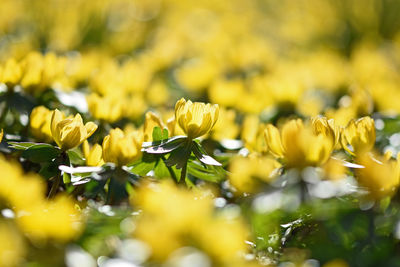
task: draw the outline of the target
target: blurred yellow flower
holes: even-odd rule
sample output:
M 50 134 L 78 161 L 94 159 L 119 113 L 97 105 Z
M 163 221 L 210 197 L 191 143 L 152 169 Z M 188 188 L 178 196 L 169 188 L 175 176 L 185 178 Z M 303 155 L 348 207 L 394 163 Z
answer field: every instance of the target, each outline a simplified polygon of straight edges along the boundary
M 370 196 L 374 199 L 380 199 L 387 196 L 392 196 L 396 191 L 399 184 L 400 174 L 399 164 L 399 160 L 386 159 L 378 155 L 370 153 L 364 153 L 360 154 L 357 154 L 356 162 L 365 167 L 356 170 L 356 177 L 361 185 L 367 189 L 368 189 Z
M 213 127 L 218 119 L 219 111 L 219 106 L 197 102 L 192 103 L 189 99 L 189 102 L 182 98 L 176 103 L 175 108 L 175 118 L 179 125 L 183 130 L 188 137 L 188 138 L 193 139 L 204 135 L 210 131 Z
M 169 99 L 170 93 L 167 86 L 166 82 L 164 82 L 160 80 L 156 80 L 150 85 L 146 92 L 146 99 L 149 104 L 153 106 L 159 106 L 167 104 Z
M 26 245 L 22 237 L 17 231 L 14 227 L 5 222 L 1 221 L 0 224 L 0 265 L 6 267 L 21 266 L 22 261 L 24 256 L 26 252 Z
M 53 111 L 51 122 L 51 131 L 53 138 L 59 147 L 63 150 L 67 150 L 75 147 L 81 144 L 85 140 L 91 136 L 96 130 L 98 126 L 92 122 L 88 122 L 84 126 L 82 118 L 79 113 L 73 118 L 68 118 L 64 119 L 63 114 L 57 109 Z
M 333 181 L 342 179 L 346 177 L 347 168 L 344 165 L 340 160 L 336 159 L 335 159 L 331 157 L 322 167 L 323 169 L 325 179 L 326 178 Z
M 10 88 L 18 84 L 21 78 L 22 73 L 22 69 L 19 63 L 13 58 L 12 58 L 8 60 L 7 60 L 3 68 L 2 78 L 1 82 L 4 83 Z
M 335 145 L 339 143 L 340 137 L 340 129 L 339 127 L 335 125 L 335 121 L 332 119 L 328 119 L 325 117 L 317 116 L 311 118 L 311 125 L 314 132 L 317 135 L 321 134 L 331 139 L 332 141 Z
M 140 158 L 142 154 L 141 150 L 143 139 L 143 133 L 140 131 L 135 131 L 125 134 L 121 129 L 117 128 L 111 130 L 109 135 L 104 138 L 102 146 L 103 148 L 103 158 L 105 162 L 110 162 L 115 164 L 118 166 L 122 166 L 132 162 Z
M 81 219 L 79 211 L 75 207 L 75 202 L 65 196 L 58 196 L 56 199 L 48 201 L 44 201 L 31 206 L 21 211 L 20 215 L 17 219 L 17 223 L 24 233 L 34 240 L 43 240 L 49 238 L 61 242 L 67 242 L 77 237 L 81 230 Z
M 288 167 L 297 167 L 302 168 L 308 166 L 317 166 L 326 162 L 328 159 L 334 147 L 334 141 L 331 136 L 328 136 L 323 133 L 314 132 L 311 127 L 306 127 L 300 119 L 295 120 L 291 120 L 284 125 L 281 131 L 271 124 L 267 125 L 265 132 L 264 131 L 266 142 L 270 152 L 275 156 L 279 158 L 283 158 Z
M 111 95 L 113 94 L 102 96 L 102 97 L 95 93 L 91 93 L 87 98 L 88 107 L 90 112 L 94 118 L 112 123 L 120 119 L 123 115 L 122 110 L 121 98 L 116 95 Z
M 143 127 L 144 137 L 144 141 L 146 142 L 153 141 L 152 139 L 152 135 L 154 127 L 160 127 L 162 131 L 165 127 L 164 124 L 162 120 L 158 115 L 153 112 L 150 111 L 145 114 L 145 121 Z
M 220 79 L 215 81 L 209 88 L 208 92 L 210 99 L 213 103 L 216 103 L 226 107 L 235 107 L 242 96 L 245 95 L 245 90 L 244 85 L 242 80 L 238 79 L 234 79 L 230 80 L 226 79 Z
M 266 147 L 264 135 L 264 131 L 267 126 L 263 123 L 261 123 L 257 115 L 247 115 L 244 119 L 243 124 L 242 122 L 241 140 L 243 140 L 245 147 L 252 152 L 262 152 L 260 153 L 266 152 Z
M 245 252 L 247 247 L 244 241 L 248 236 L 248 231 L 243 222 L 238 218 L 233 218 L 229 215 L 215 214 L 214 210 L 213 201 L 210 195 L 200 189 L 195 191 L 191 191 L 177 187 L 169 181 L 165 181 L 160 183 L 147 183 L 140 189 L 132 200 L 134 205 L 142 210 L 137 222 L 134 235 L 148 244 L 152 249 L 152 258 L 162 262 L 169 257 L 175 250 L 182 247 L 194 245 L 208 253 L 216 264 L 215 266 L 222 266 L 231 262 L 235 262 L 240 259 L 241 253 Z
M 0 144 L 2 140 L 4 135 L 4 131 L 5 130 L 1 129 L 0 134 Z
M 369 117 L 364 117 L 357 120 L 351 120 L 346 127 L 342 129 L 341 140 L 342 147 L 351 154 L 354 155 L 361 153 L 370 151 L 374 146 L 376 137 L 374 120 Z M 349 144 L 351 147 L 350 149 Z
M 50 110 L 43 106 L 36 106 L 32 111 L 30 115 L 30 130 L 33 136 L 39 140 L 39 141 L 50 142 L 53 140 L 51 129 L 50 124 L 51 126 L 51 120 L 53 112 L 53 111 Z M 65 117 L 62 113 L 63 118 Z
M 261 157 L 254 156 L 246 157 L 236 157 L 231 161 L 229 170 L 230 172 L 229 181 L 236 190 L 238 194 L 247 193 L 255 193 L 263 189 L 260 186 L 262 181 L 263 182 L 267 183 L 272 180 L 273 172 L 275 170 L 281 166 L 281 164 L 275 160 L 271 158 L 263 156 Z
M 179 83 L 186 89 L 190 91 L 196 92 L 200 92 L 207 88 L 207 87 L 211 82 L 217 74 L 218 70 L 215 62 L 210 59 L 206 58 L 202 58 L 198 59 L 193 59 L 186 62 L 176 70 L 175 75 Z
M 76 210 L 74 201 L 64 196 L 60 196 L 55 199 L 50 201 L 45 198 L 46 185 L 41 177 L 35 174 L 24 174 L 21 168 L 18 164 L 9 162 L 0 157 L 0 171 L 2 175 L 0 178 L 0 195 L 2 199 L 6 200 L 7 205 L 14 210 L 17 215 L 16 218 L 17 223 L 22 232 L 28 236 L 31 240 L 44 241 L 47 239 L 52 239 L 61 242 L 69 241 L 77 236 L 81 230 L 80 226 L 81 220 L 80 213 Z
M 219 111 L 219 118 L 211 132 L 212 138 L 216 140 L 220 141 L 224 139 L 236 139 L 239 133 L 239 127 L 235 121 L 236 117 L 236 113 L 234 109 L 229 109 L 221 108 Z
M 89 166 L 100 166 L 104 164 L 104 161 L 102 157 L 102 146 L 98 144 L 94 144 L 93 146 L 90 146 L 88 141 L 86 139 L 83 143 L 83 153 L 86 160 L 86 164 Z

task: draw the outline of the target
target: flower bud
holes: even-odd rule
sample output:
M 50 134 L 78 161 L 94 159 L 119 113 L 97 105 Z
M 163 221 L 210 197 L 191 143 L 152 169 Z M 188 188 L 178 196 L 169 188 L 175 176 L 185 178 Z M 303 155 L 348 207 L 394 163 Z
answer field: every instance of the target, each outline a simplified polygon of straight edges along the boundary
M 56 109 L 52 114 L 51 123 L 50 127 L 53 138 L 59 147 L 64 151 L 75 147 L 79 145 L 93 134 L 97 128 L 97 125 L 92 122 L 89 122 L 84 125 L 80 114 L 76 114 L 75 118 L 69 118 L 63 119 L 63 115 L 60 111 Z
M 91 147 L 86 139 L 83 143 L 83 153 L 86 160 L 86 165 L 91 166 L 100 166 L 104 164 L 104 162 L 102 156 L 102 146 L 98 144 L 95 144 L 92 146 Z
M 351 120 L 346 127 L 342 131 L 341 141 L 342 147 L 352 155 L 358 154 L 369 151 L 373 148 L 375 142 L 376 136 L 374 122 L 372 118 L 368 117 L 364 117 L 357 120 Z M 352 150 L 348 147 L 351 146 Z
M 53 112 L 45 107 L 43 106 L 38 106 L 33 109 L 30 115 L 30 130 L 33 136 L 40 141 L 49 142 L 53 141 L 51 130 L 50 128 L 51 120 Z M 62 117 L 64 118 L 65 117 L 62 113 Z
M 143 140 L 143 134 L 139 131 L 133 132 L 125 134 L 121 129 L 117 128 L 111 130 L 109 135 L 104 138 L 102 146 L 103 148 L 103 158 L 105 162 L 110 162 L 115 164 L 118 166 L 122 166 L 132 162 L 140 158 L 142 154 L 141 149 L 142 144 Z

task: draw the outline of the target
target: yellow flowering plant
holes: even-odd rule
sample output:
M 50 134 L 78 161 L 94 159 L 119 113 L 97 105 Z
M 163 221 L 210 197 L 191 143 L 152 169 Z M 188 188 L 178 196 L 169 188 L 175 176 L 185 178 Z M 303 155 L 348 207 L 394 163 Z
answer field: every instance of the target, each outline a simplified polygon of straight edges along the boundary
M 221 163 L 220 163 L 208 155 L 197 140 L 195 139 L 208 133 L 213 127 L 218 119 L 219 109 L 218 105 L 204 104 L 206 103 L 187 101 L 182 98 L 175 105 L 175 120 L 178 124 L 185 134 L 185 136 L 178 136 L 167 139 L 163 139 L 169 135 L 165 128 L 166 134 L 160 136 L 159 141 L 144 144 L 146 153 L 160 155 L 163 157 L 167 154 L 169 154 L 168 160 L 164 158 L 165 166 L 170 167 L 176 165 L 176 169 L 181 169 L 180 177 L 174 175 L 178 183 L 179 182 L 186 182 L 186 175 L 189 158 L 192 153 L 202 164 L 216 166 L 221 166 Z
M 400 105 L 400 25 L 398 0 L 346 0 L 217 1 L 153 0 L 72 0 L 0 0 L 0 266 L 184 266 L 213 267 L 308 266 L 397 266 L 399 261 L 400 219 Z

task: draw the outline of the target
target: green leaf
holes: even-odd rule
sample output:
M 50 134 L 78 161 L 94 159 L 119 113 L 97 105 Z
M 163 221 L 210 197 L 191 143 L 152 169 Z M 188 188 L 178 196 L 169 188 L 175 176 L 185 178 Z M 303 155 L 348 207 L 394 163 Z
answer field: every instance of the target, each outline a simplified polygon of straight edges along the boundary
M 77 151 L 73 150 L 68 150 L 67 152 L 69 159 L 72 164 L 79 165 L 83 165 L 85 164 L 85 160 L 84 159 Z
M 191 153 L 191 145 L 186 143 L 186 145 L 181 146 L 177 148 L 172 151 L 169 157 L 165 162 L 166 166 L 170 167 L 176 165 L 176 169 L 180 169 L 187 163 Z
M 153 140 L 153 142 L 162 141 L 168 139 L 168 130 L 166 129 L 161 129 L 161 128 L 157 126 L 153 128 L 152 136 Z
M 195 142 L 193 142 L 192 150 L 195 156 L 203 163 L 208 165 L 221 166 L 223 165 L 207 154 L 201 146 L 201 145 Z
M 138 175 L 143 176 L 144 176 L 154 168 L 156 162 L 141 162 L 132 167 L 129 171 Z
M 154 171 L 155 176 L 158 178 L 163 178 L 170 177 L 175 178 L 180 177 L 180 171 L 179 171 L 174 167 L 167 167 L 163 160 L 159 160 L 155 166 Z
M 47 179 L 49 179 L 54 176 L 58 174 L 59 172 L 57 163 L 53 162 L 46 162 L 42 163 L 41 170 L 40 168 L 39 174 L 43 177 Z
M 188 167 L 187 169 L 189 174 L 199 179 L 211 182 L 219 182 L 225 179 L 226 171 L 221 167 L 208 166 L 206 167 L 199 163 L 193 161 L 188 163 Z
M 177 149 L 186 143 L 187 139 L 188 140 L 186 136 L 176 136 L 178 137 L 171 138 L 166 141 L 166 142 L 159 145 L 149 147 L 145 148 L 145 152 L 151 154 L 166 154 L 171 152 L 172 151 Z
M 162 131 L 160 127 L 157 126 L 153 128 L 152 137 L 153 141 L 161 141 L 163 139 L 162 136 Z
M 14 149 L 21 150 L 25 150 L 35 145 L 43 144 L 45 143 L 41 143 L 25 142 L 9 142 L 7 143 L 11 146 L 9 147 Z
M 71 182 L 71 178 L 69 174 L 65 172 L 63 174 L 63 180 L 64 184 L 72 183 Z
M 49 144 L 36 144 L 34 145 L 29 147 L 20 155 L 30 161 L 37 163 L 46 162 L 50 161 L 58 156 L 61 152 L 62 151 L 58 148 Z

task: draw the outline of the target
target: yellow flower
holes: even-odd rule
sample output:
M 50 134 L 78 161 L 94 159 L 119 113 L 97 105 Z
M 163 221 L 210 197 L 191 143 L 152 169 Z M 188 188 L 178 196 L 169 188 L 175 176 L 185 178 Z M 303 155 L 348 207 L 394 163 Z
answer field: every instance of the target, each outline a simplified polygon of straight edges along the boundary
M 336 181 L 337 180 L 344 179 L 342 178 L 346 177 L 346 173 L 347 169 L 340 160 L 336 159 L 335 159 L 331 157 L 326 163 L 322 166 L 324 174 L 324 177 L 330 180 Z
M 49 201 L 44 200 L 36 205 L 32 205 L 23 210 L 24 212 L 17 218 L 17 222 L 22 231 L 28 235 L 31 239 L 38 240 L 43 240 L 47 238 L 62 242 L 66 242 L 76 237 L 81 232 L 81 219 L 79 211 L 75 207 L 74 201 L 65 196 L 59 196 L 53 200 Z
M 51 130 L 50 128 L 52 115 L 53 113 L 52 111 L 43 106 L 38 106 L 33 109 L 30 116 L 30 129 L 33 136 L 40 141 L 50 142 L 53 140 Z
M 141 149 L 142 144 L 143 140 L 143 133 L 140 131 L 132 132 L 126 135 L 121 129 L 117 128 L 111 130 L 109 135 L 104 138 L 102 146 L 103 148 L 103 158 L 105 162 L 112 162 L 118 166 L 122 166 L 132 162 L 140 158 L 142 154 Z
M 160 80 L 155 80 L 150 86 L 147 90 L 146 93 L 146 99 L 149 104 L 153 106 L 158 106 L 163 105 L 167 103 L 170 95 L 170 93 L 166 84 L 166 83 Z
M 371 117 L 364 117 L 357 120 L 351 120 L 346 127 L 342 130 L 341 141 L 342 147 L 351 154 L 354 155 L 369 151 L 374 147 L 376 137 L 374 121 Z M 351 146 L 352 150 L 348 147 Z
M 97 125 L 92 122 L 89 122 L 84 125 L 80 114 L 76 114 L 75 118 L 69 118 L 63 119 L 63 114 L 57 109 L 53 111 L 51 122 L 51 131 L 53 138 L 59 147 L 63 150 L 67 150 L 75 147 L 79 145 L 93 134 L 97 128 Z
M 176 249 L 187 246 L 196 246 L 208 254 L 215 263 L 213 266 L 232 266 L 231 262 L 236 262 L 239 258 L 246 250 L 247 246 L 243 241 L 248 237 L 248 230 L 243 222 L 239 218 L 235 218 L 228 213 L 222 214 L 216 214 L 214 211 L 213 199 L 209 192 L 199 188 L 195 191 L 177 187 L 169 181 L 166 180 L 160 183 L 153 183 L 145 184 L 138 191 L 132 199 L 134 205 L 142 211 L 136 222 L 134 236 L 147 243 L 152 249 L 152 258 L 159 261 L 167 259 Z
M 239 131 L 239 127 L 235 122 L 236 115 L 235 111 L 231 109 L 229 110 L 222 108 L 219 113 L 219 119 L 215 125 L 213 129 L 211 134 L 212 134 L 213 139 L 217 140 L 230 139 L 235 139 L 238 135 Z
M 15 59 L 11 58 L 5 63 L 3 70 L 2 78 L 2 82 L 6 84 L 8 87 L 12 87 L 17 84 L 18 84 L 21 78 L 22 72 L 22 71 L 21 67 Z
M 332 119 L 328 119 L 325 117 L 318 116 L 311 118 L 311 123 L 313 130 L 316 135 L 321 134 L 329 138 L 333 141 L 335 145 L 339 143 L 340 135 L 340 129 L 339 127 L 335 125 L 335 121 Z
M 13 266 L 21 266 L 22 261 L 26 251 L 26 245 L 22 237 L 15 228 L 11 225 L 1 220 L 0 225 L 0 266 L 10 267 Z
M 121 99 L 115 95 L 108 95 L 101 97 L 95 93 L 91 93 L 87 98 L 88 107 L 91 114 L 97 119 L 100 119 L 112 123 L 118 120 L 122 117 L 122 108 Z
M 89 166 L 100 166 L 104 164 L 104 162 L 102 156 L 102 146 L 98 144 L 95 144 L 91 147 L 86 139 L 83 143 L 83 150 L 84 156 L 86 160 L 86 164 Z
M 189 102 L 182 98 L 176 103 L 175 108 L 175 117 L 179 125 L 183 130 L 188 137 L 188 138 L 193 139 L 204 135 L 210 131 L 213 127 L 218 119 L 219 109 L 219 105 L 214 105 L 197 102 L 192 103 L 189 99 Z
M 230 173 L 229 180 L 232 185 L 238 190 L 238 193 L 253 193 L 258 192 L 261 188 L 260 189 L 261 182 L 268 182 L 272 180 L 272 175 L 273 171 L 281 166 L 280 163 L 273 159 L 268 157 L 257 157 L 251 156 L 246 158 L 242 157 L 238 157 L 233 159 L 230 165 Z
M 308 166 L 316 166 L 322 164 L 327 161 L 334 147 L 334 142 L 332 138 L 322 133 L 315 133 L 311 127 L 305 127 L 303 123 L 300 119 L 295 120 L 291 120 L 285 124 L 280 132 L 276 127 L 270 124 L 268 124 L 264 133 L 267 145 L 271 154 L 279 158 L 283 158 L 289 167 L 297 167 L 302 168 Z
M 1 129 L 0 134 L 0 144 L 2 140 L 3 139 L 4 131 L 5 130 Z
M 153 112 L 150 111 L 145 114 L 145 121 L 143 126 L 144 136 L 144 141 L 147 142 L 152 141 L 152 135 L 154 127 L 159 127 L 162 129 L 161 130 L 165 128 L 164 124 L 159 116 Z
M 370 153 L 363 153 L 356 158 L 356 162 L 365 167 L 356 170 L 356 176 L 360 184 L 368 189 L 370 196 L 375 199 L 380 199 L 386 196 L 392 196 L 395 192 L 399 184 L 399 162 L 394 160 L 388 160 L 383 157 L 377 157 L 377 155 L 373 155 Z
M 245 93 L 245 88 L 242 80 L 238 79 L 234 79 L 230 80 L 226 79 L 220 79 L 213 82 L 213 83 L 209 88 L 208 93 L 210 98 L 213 103 L 217 103 L 223 106 L 235 107 L 237 105 L 241 98 Z

